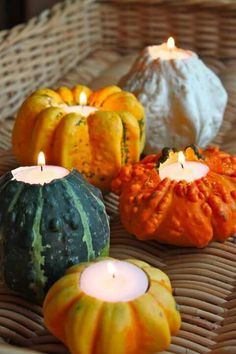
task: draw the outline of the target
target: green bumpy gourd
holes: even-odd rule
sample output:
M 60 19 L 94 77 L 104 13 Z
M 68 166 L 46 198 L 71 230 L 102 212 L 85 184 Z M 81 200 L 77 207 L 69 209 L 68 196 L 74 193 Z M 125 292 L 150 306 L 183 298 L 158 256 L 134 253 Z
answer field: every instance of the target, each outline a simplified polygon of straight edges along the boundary
M 48 184 L 40 185 L 33 185 L 13 180 L 13 173 L 8 173 L 0 178 L 0 235 L 3 248 L 3 270 L 5 282 L 10 288 L 19 292 L 32 300 L 42 301 L 46 292 L 53 283 L 61 277 L 69 266 L 108 254 L 110 234 L 109 221 L 102 198 L 100 190 L 87 183 L 78 171 L 74 170 L 65 177 L 55 180 Z

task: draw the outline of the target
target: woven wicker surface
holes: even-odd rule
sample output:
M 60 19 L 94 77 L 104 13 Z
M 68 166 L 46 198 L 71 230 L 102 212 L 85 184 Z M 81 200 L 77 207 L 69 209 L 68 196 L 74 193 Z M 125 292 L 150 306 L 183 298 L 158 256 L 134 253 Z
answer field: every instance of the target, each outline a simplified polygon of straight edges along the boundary
M 12 126 L 14 121 L 13 116 L 24 98 L 38 86 L 51 86 L 56 87 L 62 84 L 73 85 L 77 83 L 87 84 L 94 88 L 116 82 L 127 71 L 139 49 L 148 44 L 160 43 L 171 34 L 176 38 L 178 45 L 192 49 L 202 56 L 207 64 L 220 76 L 229 94 L 229 100 L 223 124 L 215 142 L 229 152 L 236 153 L 236 2 L 227 0 L 118 0 L 103 1 L 87 0 L 68 0 L 57 5 L 50 11 L 45 11 L 40 17 L 32 19 L 28 24 L 18 26 L 10 31 L 0 32 L 0 170 L 0 174 L 18 165 L 10 150 L 11 144 L 10 139 Z M 112 217 L 111 255 L 118 258 L 134 257 L 142 259 L 166 271 L 170 277 L 174 288 L 176 299 L 180 305 L 183 322 L 181 330 L 166 353 L 195 354 L 205 353 L 214 354 L 236 354 L 236 250 L 233 238 L 223 244 L 213 243 L 203 250 L 185 249 L 166 247 L 153 242 L 140 242 L 126 233 L 119 222 L 117 198 L 110 194 L 106 199 L 107 208 Z M 39 352 L 60 354 L 68 351 L 44 329 L 40 307 L 25 301 L 20 296 L 0 286 L 0 338 L 19 347 L 30 348 Z M 0 344 L 0 354 L 27 354 L 26 350 Z

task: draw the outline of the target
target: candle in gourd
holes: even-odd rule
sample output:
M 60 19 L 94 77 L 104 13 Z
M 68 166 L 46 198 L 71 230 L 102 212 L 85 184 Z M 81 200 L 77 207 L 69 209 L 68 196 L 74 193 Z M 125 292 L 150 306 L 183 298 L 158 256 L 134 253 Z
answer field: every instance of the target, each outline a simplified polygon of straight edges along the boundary
M 168 160 L 168 164 L 166 164 L 162 167 L 161 165 L 159 168 L 159 175 L 161 180 L 168 178 L 175 181 L 179 182 L 180 181 L 193 182 L 197 180 L 206 176 L 209 171 L 209 167 L 207 165 L 200 162 L 194 161 L 186 161 L 184 153 L 180 151 L 177 156 L 177 161 Z
M 33 300 L 42 301 L 45 291 L 62 275 L 67 267 L 73 264 L 89 260 L 108 253 L 110 232 L 108 218 L 100 191 L 86 182 L 82 176 L 76 170 L 70 171 L 62 167 L 45 165 L 44 160 L 39 160 L 39 165 L 18 168 L 2 176 L 0 180 L 0 196 L 1 200 L 0 209 L 0 229 L 3 245 L 3 259 L 4 278 L 7 285 L 14 290 L 19 291 L 23 295 Z
M 175 335 L 179 330 L 181 322 L 180 314 L 173 297 L 170 281 L 166 274 L 144 262 L 133 259 L 121 261 L 110 258 L 108 259 L 100 259 L 92 263 L 85 263 L 71 268 L 66 273 L 49 291 L 45 299 L 43 308 L 45 323 L 48 329 L 58 338 L 66 344 L 72 354 L 115 354 L 152 354 L 167 349 L 170 343 L 171 335 Z
M 109 191 L 112 179 L 118 172 L 121 166 L 127 162 L 133 162 L 138 161 L 144 146 L 145 135 L 144 130 L 144 109 L 140 103 L 133 94 L 123 91 L 117 86 L 105 87 L 93 92 L 86 86 L 78 85 L 73 88 L 61 87 L 56 91 L 49 89 L 40 89 L 32 93 L 23 103 L 16 117 L 12 139 L 13 150 L 20 165 L 31 165 L 36 163 L 39 152 L 44 151 L 47 157 L 48 164 L 62 166 L 68 169 L 75 168 L 92 184 L 104 191 Z
M 78 113 L 85 117 L 87 117 L 98 110 L 96 107 L 94 107 L 87 105 L 87 97 L 85 92 L 83 90 L 80 95 L 79 104 L 79 105 L 68 106 L 66 105 L 63 107 L 67 113 Z
M 153 239 L 163 243 L 191 247 L 203 247 L 213 240 L 224 241 L 236 232 L 236 157 L 215 149 L 210 149 L 200 152 L 194 147 L 189 147 L 179 152 L 165 147 L 161 153 L 149 155 L 141 161 L 135 164 L 123 167 L 113 182 L 113 191 L 120 195 L 120 209 L 121 220 L 127 231 L 141 240 Z
M 124 89 L 133 92 L 144 106 L 147 119 L 147 125 L 146 130 L 147 136 L 145 150 L 146 153 L 155 153 L 164 146 L 174 146 L 178 148 L 191 144 L 197 144 L 204 148 L 216 135 L 223 120 L 223 116 L 227 101 L 227 94 L 221 83 L 220 79 L 204 63 L 194 52 L 182 49 L 176 47 L 173 38 L 169 38 L 168 43 L 146 47 L 139 55 L 128 73 L 121 79 L 120 84 Z
M 51 166 L 45 165 L 45 156 L 43 152 L 40 152 L 38 156 L 38 166 L 22 167 L 16 168 L 16 169 L 12 171 L 13 179 L 14 180 L 21 182 L 27 183 L 32 185 L 37 184 L 43 185 L 57 179 L 63 178 L 69 174 L 69 170 L 59 166 Z

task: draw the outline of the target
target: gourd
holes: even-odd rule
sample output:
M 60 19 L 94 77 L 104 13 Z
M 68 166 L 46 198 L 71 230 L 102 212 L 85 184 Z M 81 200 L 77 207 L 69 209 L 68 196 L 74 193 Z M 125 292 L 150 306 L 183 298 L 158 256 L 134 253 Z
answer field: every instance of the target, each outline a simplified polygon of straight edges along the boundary
M 122 168 L 112 184 L 114 192 L 120 195 L 120 208 L 121 220 L 126 230 L 141 240 L 148 240 L 152 239 L 162 243 L 183 246 L 205 247 L 211 240 L 223 241 L 236 232 L 236 156 L 232 156 L 215 148 L 209 148 L 197 154 L 190 152 L 188 147 L 188 160 L 199 161 L 208 165 L 210 170 L 206 176 L 189 183 L 184 180 L 177 182 L 168 178 L 161 180 L 158 171 L 159 161 L 163 162 L 163 154 L 159 153 L 148 156 L 138 163 L 126 165 Z
M 98 189 L 87 183 L 78 171 L 74 170 L 65 177 L 43 185 L 23 183 L 14 179 L 11 172 L 1 177 L 0 182 L 0 228 L 3 253 L 3 271 L 6 285 L 33 300 L 41 301 L 49 287 L 64 274 L 66 268 L 76 263 L 86 261 L 108 253 L 109 247 L 109 222 L 102 199 L 101 193 Z
M 93 92 L 86 86 L 79 85 L 71 89 L 62 86 L 56 91 L 49 89 L 40 89 L 31 94 L 22 105 L 17 115 L 13 132 L 12 141 L 14 153 L 21 165 L 31 165 L 36 163 L 39 152 L 43 151 L 46 156 L 47 164 L 58 165 L 71 169 L 76 168 L 91 183 L 105 191 L 110 189 L 111 180 L 124 163 L 138 161 L 144 145 L 144 111 L 142 106 L 133 94 L 123 91 L 118 86 L 110 86 Z M 80 92 L 87 94 L 88 104 L 99 110 L 86 117 L 76 111 L 76 106 L 80 104 Z
M 145 154 L 156 153 L 161 150 L 163 146 L 174 146 L 178 148 L 192 144 L 196 144 L 204 148 L 210 143 L 217 134 L 223 120 L 223 116 L 227 101 L 227 94 L 218 77 L 198 57 L 195 53 L 189 51 L 190 57 L 186 59 L 176 60 L 163 60 L 152 57 L 151 53 L 152 47 L 146 47 L 139 55 L 136 61 L 125 76 L 120 80 L 119 84 L 123 89 L 134 93 L 139 100 L 144 105 L 147 120 L 146 129 L 146 139 Z
M 175 335 L 179 330 L 181 322 L 180 314 L 173 297 L 170 281 L 166 274 L 144 262 L 133 259 L 128 261 L 141 268 L 147 275 L 149 279 L 149 288 L 145 294 L 135 299 L 128 302 L 106 302 L 86 294 L 80 288 L 80 278 L 84 269 L 93 263 L 87 263 L 74 266 L 67 271 L 65 276 L 55 283 L 46 296 L 43 307 L 44 318 L 46 326 L 54 335 L 66 344 L 72 354 L 100 354 L 104 353 L 109 354 L 152 354 L 167 349 L 170 343 L 171 335 Z

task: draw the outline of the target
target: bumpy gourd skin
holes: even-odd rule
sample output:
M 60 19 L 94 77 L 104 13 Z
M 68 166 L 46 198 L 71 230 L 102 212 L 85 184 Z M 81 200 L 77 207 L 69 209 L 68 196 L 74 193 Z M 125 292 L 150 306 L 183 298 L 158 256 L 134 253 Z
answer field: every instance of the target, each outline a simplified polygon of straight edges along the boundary
M 135 96 L 130 93 L 123 91 L 118 86 L 110 86 L 93 92 L 86 86 L 78 85 L 73 88 L 61 87 L 56 91 L 49 89 L 41 89 L 36 91 L 25 100 L 17 115 L 13 132 L 12 141 L 14 153 L 21 165 L 36 165 L 39 152 L 43 151 L 46 156 L 47 164 L 61 165 L 69 169 L 76 168 L 90 182 L 105 191 L 109 190 L 112 180 L 122 165 L 138 161 L 144 146 L 145 135 L 144 130 L 144 109 Z M 66 107 L 79 105 L 82 90 L 87 95 L 88 105 L 96 107 L 98 111 L 92 114 L 87 118 L 78 113 L 66 113 Z
M 99 256 L 108 254 L 110 233 L 109 222 L 102 199 L 100 190 L 87 183 L 78 172 L 75 170 L 65 177 L 44 185 L 33 185 L 13 180 L 11 172 L 0 178 L 0 229 L 3 252 L 2 258 L 4 279 L 7 285 L 12 289 L 18 291 L 23 295 L 32 300 L 42 301 L 45 293 L 52 284 L 64 274 L 65 270 L 71 265 L 93 259 Z
M 142 268 L 149 278 L 149 288 L 145 294 L 132 301 L 114 303 L 101 301 L 86 294 L 79 289 L 80 276 L 84 269 L 92 263 L 82 264 L 74 266 L 67 271 L 66 275 L 57 282 L 49 291 L 45 299 L 43 309 L 45 323 L 48 329 L 58 338 L 66 344 L 72 354 L 152 354 L 167 349 L 170 344 L 171 335 L 176 335 L 181 325 L 181 320 L 179 312 L 172 294 L 171 284 L 166 274 L 144 262 L 132 259 L 133 260 L 126 260 Z
M 160 154 L 150 155 L 139 163 L 124 166 L 112 183 L 113 191 L 120 195 L 120 211 L 122 223 L 129 232 L 135 235 L 138 239 L 145 240 L 153 239 L 163 243 L 184 246 L 204 247 L 212 240 L 223 241 L 236 232 L 236 158 L 215 148 L 210 148 L 202 152 L 205 158 L 202 162 L 209 166 L 210 171 L 205 177 L 190 183 L 184 181 L 176 182 L 167 178 L 161 181 L 156 166 Z
M 205 148 L 214 139 L 222 123 L 228 96 L 226 91 L 217 75 L 200 60 L 196 54 L 192 52 L 188 52 L 189 56 L 187 60 L 162 60 L 155 57 L 156 48 L 148 46 L 142 50 L 126 75 L 119 82 L 122 88 L 135 94 L 145 108 L 147 117 L 145 154 L 157 153 L 164 146 L 174 146 L 178 148 L 194 143 Z

